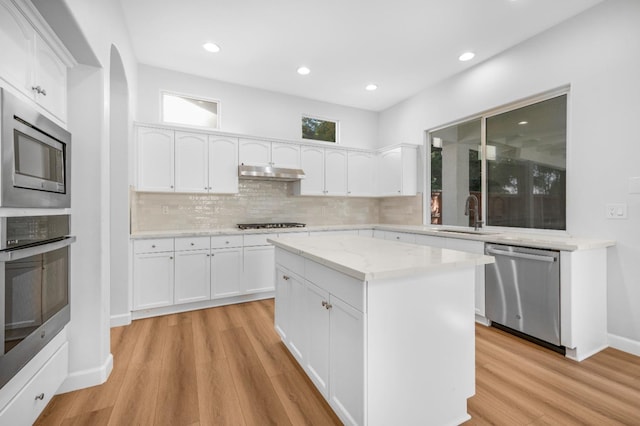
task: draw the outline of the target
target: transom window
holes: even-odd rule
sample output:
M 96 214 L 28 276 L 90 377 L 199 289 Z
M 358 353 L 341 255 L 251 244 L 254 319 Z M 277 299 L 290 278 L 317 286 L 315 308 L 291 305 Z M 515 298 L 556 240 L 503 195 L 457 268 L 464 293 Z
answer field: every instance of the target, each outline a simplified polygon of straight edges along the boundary
M 567 94 L 563 93 L 534 103 L 493 114 L 488 114 L 429 132 L 430 154 L 431 224 L 473 226 L 475 219 L 472 211 L 465 215 L 466 200 L 472 194 L 478 201 L 477 208 L 472 198 L 472 209 L 478 208 L 478 220 L 492 226 L 558 230 L 566 230 L 566 158 Z
M 162 100 L 161 119 L 163 122 L 194 126 L 211 128 L 215 129 L 219 128 L 219 103 L 216 101 L 174 94 L 166 92 L 161 93 Z
M 302 138 L 319 141 L 338 143 L 338 121 L 334 121 L 310 116 L 302 116 L 301 124 L 302 134 Z

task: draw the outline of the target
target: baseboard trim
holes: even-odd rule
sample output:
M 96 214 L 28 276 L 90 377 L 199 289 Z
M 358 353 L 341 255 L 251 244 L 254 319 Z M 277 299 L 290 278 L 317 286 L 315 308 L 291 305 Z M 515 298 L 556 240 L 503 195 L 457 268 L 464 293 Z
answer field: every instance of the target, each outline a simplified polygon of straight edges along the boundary
M 86 388 L 102 384 L 107 380 L 113 368 L 113 357 L 110 353 L 102 366 L 96 368 L 79 371 L 71 373 L 69 375 L 60 387 L 56 393 L 59 394 Z
M 128 313 L 116 315 L 112 315 L 110 318 L 110 327 L 112 328 L 122 326 L 130 325 L 132 321 L 132 317 L 130 312 L 128 312 Z
M 616 349 L 638 356 L 640 356 L 640 341 L 633 340 L 628 338 L 611 334 L 608 334 L 608 338 L 609 346 Z

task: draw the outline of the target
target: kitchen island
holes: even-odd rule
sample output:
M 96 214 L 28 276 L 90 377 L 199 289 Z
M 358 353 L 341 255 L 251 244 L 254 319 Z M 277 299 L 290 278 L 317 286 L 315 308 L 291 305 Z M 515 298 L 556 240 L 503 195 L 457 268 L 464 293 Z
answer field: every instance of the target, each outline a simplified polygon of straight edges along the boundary
M 305 238 L 280 238 L 268 240 L 276 246 L 276 300 L 275 327 L 283 342 L 342 421 L 351 425 L 454 425 L 469 420 L 465 403 L 475 392 L 474 282 L 476 266 L 494 262 L 492 257 L 444 249 L 354 236 L 320 236 Z

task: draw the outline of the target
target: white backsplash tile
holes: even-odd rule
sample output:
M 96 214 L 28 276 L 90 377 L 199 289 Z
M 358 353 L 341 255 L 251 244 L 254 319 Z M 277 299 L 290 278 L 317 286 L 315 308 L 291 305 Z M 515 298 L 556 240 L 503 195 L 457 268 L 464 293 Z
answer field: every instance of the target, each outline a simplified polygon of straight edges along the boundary
M 133 192 L 131 200 L 131 232 L 185 230 L 196 230 L 233 227 L 238 223 L 257 222 L 301 222 L 310 226 L 319 225 L 341 225 L 379 223 L 406 224 L 420 224 L 422 219 L 422 199 L 421 194 L 415 197 L 397 197 L 382 199 L 375 198 L 315 197 L 293 196 L 292 183 L 255 180 L 240 180 L 238 194 L 201 194 Z

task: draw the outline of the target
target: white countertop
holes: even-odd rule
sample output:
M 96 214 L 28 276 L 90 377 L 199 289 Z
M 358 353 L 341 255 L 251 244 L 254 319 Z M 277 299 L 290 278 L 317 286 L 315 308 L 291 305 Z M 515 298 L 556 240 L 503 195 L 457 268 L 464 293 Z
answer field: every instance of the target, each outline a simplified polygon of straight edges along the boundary
M 279 238 L 267 239 L 275 246 L 319 263 L 362 281 L 369 281 L 377 279 L 385 279 L 422 274 L 438 270 L 453 269 L 482 265 L 495 262 L 492 256 L 488 256 L 432 247 L 350 235 L 339 235 L 335 236 L 312 236 L 308 238 Z
M 569 251 L 584 250 L 609 247 L 615 245 L 615 241 L 611 240 L 590 238 L 582 238 L 560 233 L 548 233 L 497 231 L 483 229 L 478 232 L 473 232 L 472 228 L 454 227 L 438 227 L 431 225 L 396 225 L 374 224 L 363 224 L 359 225 L 333 225 L 311 226 L 300 228 L 241 230 L 237 228 L 219 228 L 203 230 L 154 231 L 138 232 L 131 235 L 131 239 L 165 238 L 199 236 L 232 235 L 261 234 L 279 234 L 283 236 L 287 233 L 341 230 L 372 229 L 387 231 L 411 233 L 441 237 L 462 239 L 547 249 Z M 463 233 L 451 231 L 465 231 Z

